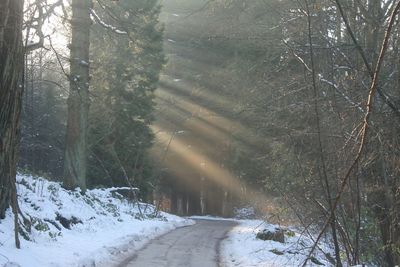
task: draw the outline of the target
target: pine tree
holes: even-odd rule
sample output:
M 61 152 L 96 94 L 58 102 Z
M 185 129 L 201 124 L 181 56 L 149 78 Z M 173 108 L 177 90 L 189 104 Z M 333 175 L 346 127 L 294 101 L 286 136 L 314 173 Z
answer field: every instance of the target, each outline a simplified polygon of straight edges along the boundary
M 153 119 L 152 112 L 154 108 L 153 93 L 157 86 L 160 71 L 164 62 L 164 56 L 162 50 L 162 28 L 158 20 L 160 9 L 157 1 L 121 1 L 113 6 L 112 10 L 119 19 L 118 24 L 127 34 L 117 34 L 111 31 L 105 34 L 107 30 L 99 25 L 94 28 L 93 41 L 93 77 L 94 99 L 91 112 L 90 148 L 91 152 L 89 176 L 91 184 L 114 185 L 126 185 L 128 179 L 145 192 L 148 187 L 148 179 L 150 175 L 150 167 L 147 157 L 147 150 L 152 144 L 153 134 L 149 126 Z M 105 177 L 102 181 L 100 177 Z

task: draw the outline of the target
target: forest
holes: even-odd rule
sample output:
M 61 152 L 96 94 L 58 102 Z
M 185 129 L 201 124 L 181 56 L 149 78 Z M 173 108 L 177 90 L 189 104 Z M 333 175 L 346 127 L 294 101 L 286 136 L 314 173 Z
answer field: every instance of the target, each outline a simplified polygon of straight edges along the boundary
M 252 207 L 257 217 L 281 225 L 297 225 L 312 239 L 302 266 L 308 266 L 323 243 L 328 243 L 332 250 L 323 253 L 331 266 L 399 266 L 400 259 L 400 0 L 64 0 L 0 0 L 0 223 L 11 209 L 14 219 L 16 247 L 31 223 L 20 207 L 17 176 L 21 174 L 35 175 L 61 184 L 65 190 L 78 190 L 83 196 L 89 189 L 130 187 L 128 199 L 152 204 L 158 209 L 183 216 L 197 215 L 234 216 L 236 209 Z

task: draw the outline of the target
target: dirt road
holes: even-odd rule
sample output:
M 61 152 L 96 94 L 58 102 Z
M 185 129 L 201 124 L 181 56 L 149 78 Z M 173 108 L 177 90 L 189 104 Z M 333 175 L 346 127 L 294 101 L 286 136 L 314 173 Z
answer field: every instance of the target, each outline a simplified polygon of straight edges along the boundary
M 236 223 L 230 221 L 196 220 L 196 225 L 185 227 L 175 230 L 152 241 L 145 247 L 119 265 L 118 267 L 195 267 L 215 267 L 219 266 L 218 261 L 218 254 L 220 241 L 224 238 L 226 234 Z

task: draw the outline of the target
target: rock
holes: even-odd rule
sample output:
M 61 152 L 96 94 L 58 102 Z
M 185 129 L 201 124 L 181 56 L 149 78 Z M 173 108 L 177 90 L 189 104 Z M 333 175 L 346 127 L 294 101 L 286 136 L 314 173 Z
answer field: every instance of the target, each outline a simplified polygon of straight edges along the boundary
M 285 238 L 284 234 L 285 232 L 283 229 L 277 228 L 273 231 L 272 231 L 265 229 L 257 233 L 256 238 L 263 240 L 270 240 L 282 243 L 285 243 Z
M 314 257 L 310 257 L 310 261 L 317 265 L 324 266 L 324 264 L 318 260 L 318 259 Z
M 255 219 L 256 217 L 256 212 L 254 208 L 255 207 L 248 206 L 244 206 L 246 207 L 238 208 L 235 207 L 233 212 L 236 219 Z
M 61 215 L 62 214 L 56 213 L 56 220 L 60 222 L 61 225 L 65 228 L 70 230 L 72 225 L 78 224 L 78 223 L 82 224 L 82 221 L 79 219 L 73 216 L 69 219 L 66 218 Z
M 284 255 L 284 252 L 280 251 L 276 249 L 271 249 L 273 250 L 268 250 L 271 252 L 277 255 Z

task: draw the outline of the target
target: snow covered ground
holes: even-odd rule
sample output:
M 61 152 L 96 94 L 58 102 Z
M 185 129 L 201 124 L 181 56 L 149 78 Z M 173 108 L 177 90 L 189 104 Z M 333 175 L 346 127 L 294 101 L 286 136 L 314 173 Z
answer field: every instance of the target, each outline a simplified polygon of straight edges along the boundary
M 21 236 L 21 250 L 16 249 L 14 243 L 12 214 L 9 209 L 6 219 L 0 221 L 0 266 L 43 267 L 75 267 L 111 266 L 120 261 L 129 254 L 145 245 L 148 241 L 177 227 L 193 224 L 193 221 L 161 212 L 157 217 L 153 206 L 141 204 L 141 211 L 145 215 L 141 217 L 138 206 L 122 198 L 121 191 L 114 188 L 89 190 L 84 196 L 77 191 L 72 192 L 64 190 L 59 183 L 51 182 L 41 178 L 19 175 L 17 187 L 20 207 L 26 218 L 30 218 L 32 225 L 28 235 L 31 241 L 24 240 Z
M 239 224 L 229 232 L 227 238 L 221 243 L 221 252 L 222 266 L 227 267 L 250 267 L 254 266 L 261 267 L 293 267 L 301 266 L 307 256 L 309 249 L 313 243 L 309 238 L 292 229 L 285 234 L 285 243 L 270 241 L 264 241 L 256 238 L 256 234 L 260 231 L 265 229 L 273 231 L 279 226 L 268 224 L 259 220 L 235 220 Z M 332 266 L 325 258 L 323 254 L 319 251 L 313 260 L 314 262 L 309 261 L 308 266 L 318 266 L 318 262 L 328 266 Z
M 0 221 L 0 266 L 13 267 L 107 267 L 116 265 L 137 250 L 141 248 L 150 240 L 178 227 L 193 224 L 194 220 L 186 219 L 164 213 L 156 213 L 153 206 L 140 203 L 140 211 L 137 204 L 128 201 L 120 195 L 127 192 L 128 188 L 113 188 L 88 190 L 84 196 L 77 191 L 68 191 L 63 189 L 60 184 L 42 178 L 20 175 L 16 178 L 20 207 L 25 217 L 31 221 L 30 229 L 23 229 L 30 241 L 21 238 L 22 249 L 16 249 L 14 243 L 12 214 L 9 209 L 6 219 Z M 277 226 L 258 220 L 235 220 L 238 224 L 228 234 L 227 239 L 223 240 L 220 252 L 223 266 L 230 267 L 244 267 L 259 266 L 267 267 L 300 266 L 303 262 L 312 243 L 311 239 L 291 229 L 285 233 L 285 243 L 256 239 L 256 233 L 264 229 L 274 230 Z M 318 251 L 309 266 L 317 266 L 316 262 L 321 262 L 326 266 L 330 266 L 322 253 Z M 222 218 L 208 217 L 192 217 L 190 218 L 219 220 Z M 329 251 L 325 246 L 324 250 Z

